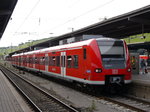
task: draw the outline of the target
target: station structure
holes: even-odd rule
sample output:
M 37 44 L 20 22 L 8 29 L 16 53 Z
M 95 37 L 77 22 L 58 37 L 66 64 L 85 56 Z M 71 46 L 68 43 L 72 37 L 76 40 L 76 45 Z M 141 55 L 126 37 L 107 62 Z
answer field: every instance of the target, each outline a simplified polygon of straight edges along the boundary
M 122 39 L 132 35 L 141 34 L 144 36 L 144 33 L 149 33 L 150 31 L 150 5 L 138 9 L 124 14 L 118 16 L 103 20 L 103 21 L 97 23 L 69 33 L 56 37 L 50 38 L 50 40 L 34 45 L 31 46 L 11 53 L 9 54 L 11 55 L 22 52 L 24 52 L 37 49 L 49 47 L 73 42 L 80 41 L 83 39 L 83 35 L 103 35 L 103 36 L 115 38 Z M 141 43 L 134 45 L 129 44 L 129 49 L 138 48 L 146 48 L 149 52 L 150 50 L 150 43 L 148 42 L 146 43 Z M 135 46 L 137 47 L 134 47 Z
M 150 33 L 150 5 L 147 6 L 130 12 L 122 15 L 111 18 L 89 26 L 67 34 L 52 38 L 50 40 L 34 45 L 31 46 L 27 48 L 21 49 L 17 51 L 10 53 L 10 55 L 12 55 L 16 53 L 24 52 L 37 49 L 54 46 L 73 42 L 80 41 L 84 39 L 84 35 L 103 35 L 107 37 L 117 38 L 120 39 L 133 35 L 139 34 Z M 1 71 L 0 72 L 0 94 L 2 99 L 0 103 L 1 105 L 0 111 L 14 112 L 19 111 L 19 112 L 28 111 L 32 111 L 28 108 L 26 108 L 27 106 L 25 101 L 24 103 L 22 97 L 17 97 L 20 95 L 15 93 L 15 88 L 14 90 L 6 79 Z M 141 75 L 137 74 L 138 75 L 133 75 L 133 83 L 129 86 L 129 94 L 139 97 L 143 98 L 148 99 L 150 98 L 149 92 L 150 88 L 150 84 L 149 79 L 150 81 L 150 76 L 149 74 L 145 75 Z M 1 38 L 7 25 L 15 6 L 17 2 L 17 0 L 1 0 L 0 9 L 0 38 Z M 150 52 L 150 42 L 145 42 L 143 43 L 129 44 L 128 46 L 130 50 L 135 50 L 141 48 L 146 49 Z
M 0 7 L 0 40 L 2 36 L 8 23 L 11 18 L 11 16 L 15 7 L 18 0 L 1 0 Z

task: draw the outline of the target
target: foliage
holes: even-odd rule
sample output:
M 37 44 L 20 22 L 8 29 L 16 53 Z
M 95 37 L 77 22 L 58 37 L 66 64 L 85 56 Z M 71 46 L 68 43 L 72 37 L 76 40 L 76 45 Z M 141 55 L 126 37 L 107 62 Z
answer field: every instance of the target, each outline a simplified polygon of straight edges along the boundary
M 96 105 L 94 100 L 93 99 L 91 106 L 87 108 L 87 112 L 92 112 L 96 111 Z
M 150 33 L 145 33 L 144 35 L 141 34 L 136 35 L 128 37 L 129 38 L 124 38 L 124 39 L 127 43 L 131 43 L 144 42 L 150 42 Z M 143 35 L 145 37 L 145 38 L 144 40 Z
M 51 38 L 50 36 L 50 38 L 46 38 L 38 40 L 29 41 L 24 43 L 21 43 L 17 46 L 2 47 L 0 47 L 0 57 L 2 55 L 6 55 L 10 53 L 18 50 L 21 49 L 31 46 L 36 44 L 41 43 L 45 41 L 47 41 L 53 38 Z M 147 38 L 144 39 L 140 37 L 144 36 L 141 34 L 136 35 L 125 38 L 124 39 L 127 43 L 131 43 L 142 42 L 150 42 L 150 33 L 146 33 L 143 35 Z
M 36 40 L 32 40 L 34 41 L 22 43 L 17 46 L 1 47 L 0 48 L 0 57 L 2 55 L 6 55 L 10 53 L 18 50 L 21 49 L 31 46 L 36 44 L 41 43 L 50 39 L 51 38 L 43 38 L 45 39 Z

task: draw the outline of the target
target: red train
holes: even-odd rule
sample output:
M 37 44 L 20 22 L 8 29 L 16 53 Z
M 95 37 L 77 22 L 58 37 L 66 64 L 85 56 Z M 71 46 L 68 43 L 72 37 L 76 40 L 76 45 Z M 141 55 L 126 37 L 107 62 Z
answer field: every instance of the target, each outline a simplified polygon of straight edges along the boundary
M 122 40 L 107 38 L 98 38 L 94 39 L 91 39 L 78 42 L 69 44 L 51 47 L 45 49 L 18 54 L 12 56 L 12 63 L 14 66 L 24 68 L 33 71 L 43 73 L 43 74 L 63 79 L 69 81 L 76 82 L 89 85 L 97 85 L 118 84 L 127 84 L 131 82 L 131 68 L 129 58 L 129 54 L 126 43 Z

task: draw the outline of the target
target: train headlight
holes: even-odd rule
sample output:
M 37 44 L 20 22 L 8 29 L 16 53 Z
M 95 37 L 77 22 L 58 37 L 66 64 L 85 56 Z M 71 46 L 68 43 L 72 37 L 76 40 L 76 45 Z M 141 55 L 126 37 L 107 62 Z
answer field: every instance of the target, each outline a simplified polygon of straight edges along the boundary
M 127 71 L 130 72 L 131 72 L 131 68 L 128 68 Z
M 102 71 L 102 69 L 100 68 L 96 68 L 95 71 L 97 73 L 101 73 Z

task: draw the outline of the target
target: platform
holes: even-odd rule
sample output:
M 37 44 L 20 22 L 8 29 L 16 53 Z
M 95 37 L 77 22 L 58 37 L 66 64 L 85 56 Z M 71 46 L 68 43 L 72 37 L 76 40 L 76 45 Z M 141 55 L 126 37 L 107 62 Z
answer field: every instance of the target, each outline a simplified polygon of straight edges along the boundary
M 131 95 L 136 96 L 134 97 L 142 98 L 146 100 L 150 101 L 150 72 L 146 74 L 136 74 L 132 75 L 132 82 L 129 86 L 128 84 L 128 94 Z
M 11 84 L 1 71 L 0 72 L 0 112 L 31 112 L 30 108 L 27 105 L 20 95 L 18 94 L 16 90 Z
M 132 79 L 133 83 L 139 83 L 143 84 L 150 85 L 150 72 L 146 73 L 148 74 L 136 74 L 132 75 Z

